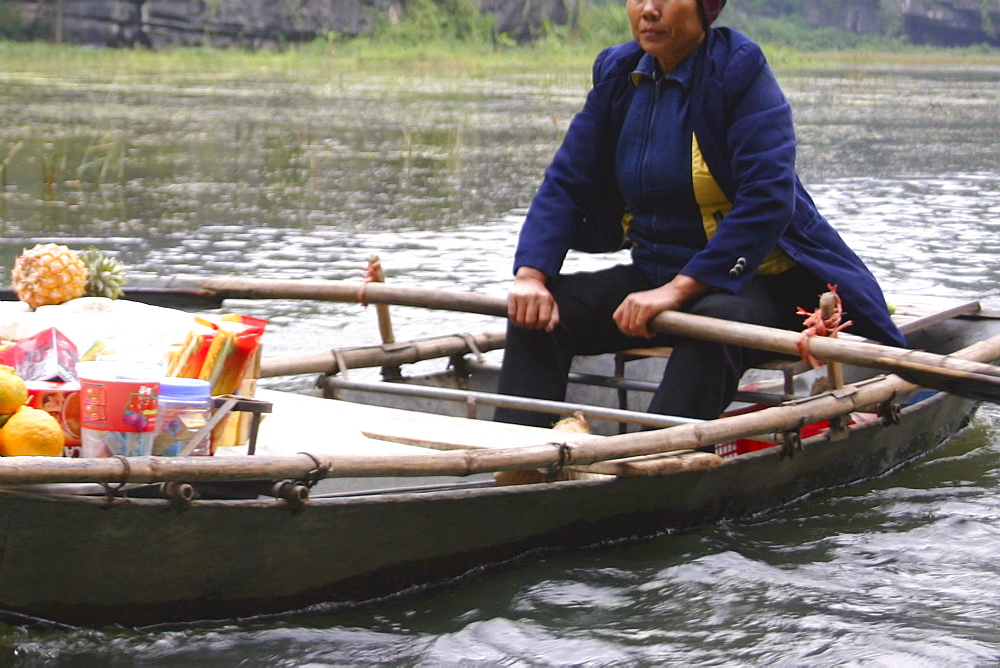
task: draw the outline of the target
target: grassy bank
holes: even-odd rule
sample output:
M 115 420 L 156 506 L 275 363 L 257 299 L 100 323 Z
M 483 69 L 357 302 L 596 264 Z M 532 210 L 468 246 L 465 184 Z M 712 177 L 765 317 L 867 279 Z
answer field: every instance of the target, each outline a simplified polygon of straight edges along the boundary
M 239 78 L 292 78 L 304 83 L 329 81 L 347 73 L 353 74 L 397 72 L 402 75 L 490 76 L 545 73 L 560 76 L 587 76 L 594 55 L 604 46 L 630 39 L 630 30 L 621 7 L 584 3 L 575 28 L 549 26 L 544 37 L 531 45 L 516 45 L 504 36 L 492 36 L 490 19 L 465 12 L 442 13 L 439 4 L 414 2 L 416 12 L 399 23 L 380 27 L 377 36 L 354 38 L 331 35 L 308 44 L 294 45 L 280 52 L 194 48 L 163 50 L 92 49 L 33 42 L 0 42 L 0 58 L 5 72 L 72 77 L 217 76 Z M 742 19 L 734 13 L 732 25 L 750 35 L 765 37 L 762 45 L 773 66 L 779 69 L 845 69 L 877 70 L 888 67 L 1000 67 L 1000 50 L 981 47 L 962 49 L 937 49 L 911 46 L 892 40 L 854 35 L 828 29 L 814 29 L 783 19 Z
M 214 75 L 237 78 L 292 78 L 306 83 L 328 81 L 347 74 L 396 72 L 401 75 L 470 76 L 477 77 L 545 73 L 557 76 L 588 76 L 590 65 L 601 45 L 548 43 L 504 49 L 469 44 L 381 45 L 365 40 L 344 43 L 325 41 L 296 46 L 278 53 L 190 48 L 156 52 L 142 50 L 94 49 L 39 43 L 0 42 L 0 57 L 6 73 L 75 78 L 96 78 Z M 916 48 L 887 50 L 868 48 L 845 51 L 802 52 L 785 46 L 762 45 L 775 69 L 877 69 L 903 67 L 1000 67 L 1000 52 L 921 49 Z

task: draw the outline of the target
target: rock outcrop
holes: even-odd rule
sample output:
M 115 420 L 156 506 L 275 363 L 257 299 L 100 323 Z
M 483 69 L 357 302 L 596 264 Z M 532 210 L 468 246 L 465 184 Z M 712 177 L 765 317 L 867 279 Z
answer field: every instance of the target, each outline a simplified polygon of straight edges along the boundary
M 543 36 L 547 25 L 574 25 L 578 16 L 579 6 L 577 0 L 480 0 L 480 12 L 495 14 L 494 33 L 505 34 L 518 43 L 526 43 Z
M 272 48 L 293 42 L 311 40 L 331 32 L 353 35 L 370 32 L 378 20 L 399 15 L 401 0 L 63 0 L 61 18 L 57 3 L 14 2 L 23 26 L 44 25 L 48 34 L 55 36 L 60 30 L 65 41 L 96 46 L 146 45 L 154 48 L 171 45 L 243 46 L 253 48 Z
M 1000 27 L 1000 4 L 993 0 L 894 0 L 902 15 L 904 32 L 913 43 L 942 46 L 966 46 L 985 42 L 999 46 L 998 31 Z
M 0 7 L 5 22 L 19 24 L 22 34 L 60 38 L 74 43 L 98 46 L 146 45 L 155 48 L 171 45 L 243 46 L 253 48 L 278 48 L 287 43 L 311 40 L 329 33 L 352 35 L 369 33 L 381 20 L 396 20 L 403 13 L 407 0 L 37 0 L 26 2 L 5 2 Z M 901 30 L 913 43 L 948 46 L 988 43 L 999 45 L 1000 9 L 994 0 L 892 0 Z M 576 21 L 580 0 L 480 0 L 480 11 L 495 15 L 495 32 L 523 44 L 544 34 L 548 25 L 568 25 Z M 832 26 L 863 34 L 885 34 L 887 27 L 883 23 L 887 11 L 879 0 L 845 0 L 838 2 L 803 0 L 802 14 L 814 26 Z
M 837 3 L 823 2 L 815 0 L 806 0 L 803 4 L 803 16 L 809 24 L 818 27 L 834 27 L 860 34 L 880 34 L 883 30 L 882 19 L 879 0 L 846 0 Z

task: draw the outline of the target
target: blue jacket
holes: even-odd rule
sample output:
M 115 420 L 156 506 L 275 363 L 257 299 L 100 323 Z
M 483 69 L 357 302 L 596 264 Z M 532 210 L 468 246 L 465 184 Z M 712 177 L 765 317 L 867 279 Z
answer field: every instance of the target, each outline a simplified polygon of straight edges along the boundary
M 795 142 L 791 110 L 759 47 L 740 33 L 723 27 L 710 30 L 698 53 L 691 90 L 690 119 L 701 156 L 731 206 L 706 245 L 684 268 L 683 273 L 722 290 L 738 294 L 776 246 L 826 283 L 836 284 L 844 302 L 845 316 L 856 323 L 847 331 L 894 345 L 905 345 L 905 340 L 890 318 L 883 294 L 874 276 L 817 210 L 795 172 Z M 635 89 L 630 78 L 644 52 L 634 41 L 605 49 L 594 62 L 593 85 L 582 111 L 575 117 L 532 202 L 520 234 L 514 267 L 531 266 L 553 277 L 558 274 L 569 248 L 589 252 L 607 252 L 622 248 L 625 205 L 617 184 L 615 160 L 618 139 Z

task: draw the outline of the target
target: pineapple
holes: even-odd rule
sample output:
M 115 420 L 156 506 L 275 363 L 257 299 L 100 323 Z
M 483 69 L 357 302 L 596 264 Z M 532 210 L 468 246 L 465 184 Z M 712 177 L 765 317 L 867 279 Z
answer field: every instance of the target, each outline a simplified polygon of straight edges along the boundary
M 99 296 L 114 299 L 122 295 L 122 288 L 125 278 L 124 269 L 118 261 L 108 257 L 95 248 L 80 252 L 74 251 L 63 245 L 50 243 L 38 245 L 24 252 L 17 258 L 12 274 L 13 289 L 18 298 L 34 308 L 45 305 L 58 304 L 83 296 Z
M 13 289 L 18 298 L 33 308 L 50 304 L 57 304 L 84 296 L 87 282 L 87 268 L 76 252 L 63 245 L 49 243 L 38 245 L 24 252 L 16 259 L 12 274 Z
M 112 299 L 116 299 L 123 295 L 123 286 L 126 278 L 124 267 L 118 260 L 108 256 L 98 249 L 91 247 L 78 253 L 86 266 L 88 273 L 86 296 L 104 297 Z

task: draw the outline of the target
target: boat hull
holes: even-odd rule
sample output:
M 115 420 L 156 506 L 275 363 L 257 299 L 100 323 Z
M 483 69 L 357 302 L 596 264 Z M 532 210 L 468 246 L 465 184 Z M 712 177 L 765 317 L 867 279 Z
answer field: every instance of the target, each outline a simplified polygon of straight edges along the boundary
M 773 447 L 724 459 L 720 467 L 661 476 L 608 477 L 495 487 L 488 476 L 460 485 L 449 479 L 425 486 L 312 495 L 304 504 L 268 498 L 213 500 L 205 498 L 186 504 L 162 499 L 89 496 L 0 488 L 0 607 L 13 619 L 42 619 L 87 626 L 118 624 L 133 626 L 252 616 L 296 610 L 310 605 L 352 605 L 420 586 L 441 583 L 544 550 L 557 550 L 660 535 L 776 509 L 821 492 L 881 476 L 935 449 L 964 426 L 976 408 L 975 401 L 944 393 L 920 393 L 892 419 L 854 423 L 836 440 L 821 433 L 793 448 Z M 1000 319 L 990 317 L 946 321 L 921 330 L 910 342 L 916 347 L 946 354 L 996 335 Z M 309 449 L 308 430 L 287 446 L 290 453 Z
M 0 569 L 0 602 L 8 612 L 80 625 L 135 625 L 244 616 L 295 609 L 314 604 L 354 603 L 454 577 L 540 549 L 570 548 L 685 529 L 776 508 L 815 493 L 879 476 L 931 450 L 965 424 L 974 403 L 940 393 L 904 409 L 900 424 L 867 423 L 836 444 L 817 436 L 786 456 L 777 447 L 733 459 L 716 470 L 667 476 L 568 481 L 547 484 L 316 498 L 297 509 L 272 501 L 200 501 L 181 511 L 163 500 L 133 499 L 108 503 L 104 498 L 70 498 L 9 491 L 0 493 L 0 537 L 3 547 Z

